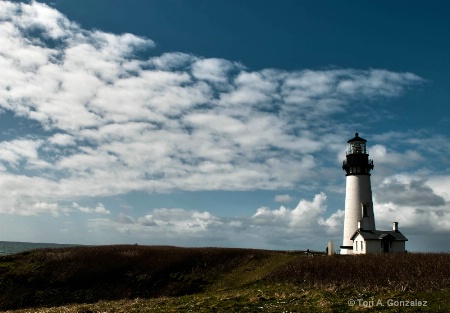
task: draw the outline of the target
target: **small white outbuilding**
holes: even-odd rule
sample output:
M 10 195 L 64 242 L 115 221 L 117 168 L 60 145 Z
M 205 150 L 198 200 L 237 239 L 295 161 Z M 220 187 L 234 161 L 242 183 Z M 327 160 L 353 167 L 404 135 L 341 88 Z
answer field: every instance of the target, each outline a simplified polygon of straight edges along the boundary
M 357 231 L 353 235 L 351 239 L 353 242 L 353 254 L 381 253 L 398 252 L 405 252 L 405 242 L 409 240 L 398 230 L 398 222 L 393 222 L 393 231 L 371 230 L 365 230 L 359 227 Z

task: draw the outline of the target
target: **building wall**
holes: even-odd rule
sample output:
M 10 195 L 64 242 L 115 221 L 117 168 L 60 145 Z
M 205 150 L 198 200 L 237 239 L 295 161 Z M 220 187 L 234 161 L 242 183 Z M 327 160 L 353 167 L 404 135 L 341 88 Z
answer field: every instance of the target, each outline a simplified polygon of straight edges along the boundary
M 366 253 L 381 253 L 382 251 L 381 244 L 381 240 L 368 240 L 370 241 L 366 241 L 367 250 Z
M 391 252 L 405 252 L 405 241 L 394 241 L 391 246 L 390 251 Z
M 366 248 L 366 243 L 362 237 L 361 235 L 358 235 L 353 242 L 353 253 L 351 254 L 365 254 L 366 252 L 367 246 Z M 361 242 L 364 242 L 363 246 L 363 249 L 361 249 Z
M 356 254 L 379 253 L 383 253 L 384 249 L 381 245 L 382 240 L 371 240 L 365 241 L 361 235 L 358 235 L 355 239 L 353 243 L 353 250 L 352 254 Z M 389 252 L 405 252 L 405 241 L 393 241 L 390 246 Z M 361 241 L 364 241 L 363 248 L 361 251 Z
M 362 220 L 362 203 L 369 203 L 368 217 L 363 219 L 363 229 L 375 230 L 375 223 L 373 209 L 370 175 L 351 175 L 346 177 L 346 187 L 345 210 L 343 246 L 353 246 L 353 241 L 349 238 L 354 234 L 358 227 L 358 221 Z M 348 254 L 352 252 L 346 249 L 341 249 L 341 254 Z
M 353 243 L 353 253 L 351 254 L 358 254 L 377 253 L 381 253 L 382 251 L 381 244 L 379 240 L 374 240 L 364 241 L 364 238 L 360 235 L 358 235 L 355 239 Z M 363 243 L 363 249 L 361 249 L 361 241 L 365 242 Z

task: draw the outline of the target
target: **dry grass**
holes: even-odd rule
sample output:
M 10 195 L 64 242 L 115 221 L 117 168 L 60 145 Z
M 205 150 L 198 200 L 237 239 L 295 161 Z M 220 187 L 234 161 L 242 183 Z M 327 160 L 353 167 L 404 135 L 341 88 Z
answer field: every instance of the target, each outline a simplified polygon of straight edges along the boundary
M 424 253 L 410 253 L 408 254 L 378 254 L 354 256 L 344 256 L 305 258 L 297 258 L 268 275 L 267 279 L 276 282 L 288 282 L 308 287 L 335 288 L 357 287 L 364 290 L 375 291 L 385 289 L 399 291 L 430 291 L 450 288 L 450 254 Z
M 171 312 L 184 311 L 251 312 L 263 310 L 267 312 L 298 311 L 345 312 L 349 310 L 346 299 L 353 297 L 371 298 L 376 297 L 386 298 L 407 296 L 424 297 L 437 305 L 430 311 L 442 311 L 440 303 L 450 295 L 450 254 L 386 254 L 361 256 L 307 257 L 303 254 L 290 254 L 273 251 L 242 249 L 158 247 L 124 245 L 122 246 L 82 247 L 39 250 L 0 258 L 0 310 L 23 308 L 21 312 Z M 442 309 L 450 310 L 450 303 Z

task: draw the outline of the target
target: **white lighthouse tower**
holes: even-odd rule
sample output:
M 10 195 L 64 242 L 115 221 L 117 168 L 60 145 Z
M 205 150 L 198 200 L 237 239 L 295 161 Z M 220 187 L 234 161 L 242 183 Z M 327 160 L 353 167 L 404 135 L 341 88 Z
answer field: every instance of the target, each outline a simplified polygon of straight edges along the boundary
M 344 229 L 343 244 L 341 247 L 341 254 L 353 254 L 353 242 L 352 237 L 358 229 L 363 229 L 368 231 L 375 230 L 375 223 L 370 176 L 370 171 L 374 168 L 373 161 L 369 159 L 369 155 L 366 146 L 366 140 L 361 138 L 357 132 L 354 138 L 348 140 L 348 146 L 345 159 L 342 167 L 346 174 L 346 187 L 345 210 Z

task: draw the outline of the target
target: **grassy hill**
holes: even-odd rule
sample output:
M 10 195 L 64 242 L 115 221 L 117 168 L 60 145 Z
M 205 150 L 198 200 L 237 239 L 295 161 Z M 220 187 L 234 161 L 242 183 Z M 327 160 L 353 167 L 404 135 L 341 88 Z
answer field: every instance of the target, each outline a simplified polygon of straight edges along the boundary
M 450 254 L 386 254 L 362 256 L 323 256 L 307 257 L 305 253 L 288 253 L 284 252 L 246 249 L 202 248 L 187 248 L 152 246 L 122 245 L 120 246 L 76 247 L 56 249 L 44 249 L 8 256 L 0 257 L 0 310 L 18 310 L 17 312 L 253 312 L 346 312 L 350 311 L 435 312 L 450 312 Z

